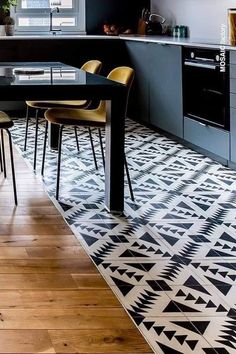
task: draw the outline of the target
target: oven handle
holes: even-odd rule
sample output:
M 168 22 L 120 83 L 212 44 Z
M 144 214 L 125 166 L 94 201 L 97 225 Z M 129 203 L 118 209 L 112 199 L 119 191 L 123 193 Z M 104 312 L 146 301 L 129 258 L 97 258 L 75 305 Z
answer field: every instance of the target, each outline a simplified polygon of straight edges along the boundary
M 214 70 L 217 70 L 215 69 L 219 66 L 215 65 L 206 64 L 191 62 L 186 61 L 185 60 L 184 65 L 189 66 L 203 68 Z

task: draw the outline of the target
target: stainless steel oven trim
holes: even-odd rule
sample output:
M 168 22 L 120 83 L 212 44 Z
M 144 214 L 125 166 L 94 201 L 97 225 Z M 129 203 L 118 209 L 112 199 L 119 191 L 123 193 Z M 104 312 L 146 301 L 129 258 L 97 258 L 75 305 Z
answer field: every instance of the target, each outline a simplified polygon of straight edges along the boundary
M 217 70 L 215 69 L 219 66 L 214 65 L 199 63 L 185 61 L 184 64 L 184 65 L 189 66 L 204 68 L 208 69 Z

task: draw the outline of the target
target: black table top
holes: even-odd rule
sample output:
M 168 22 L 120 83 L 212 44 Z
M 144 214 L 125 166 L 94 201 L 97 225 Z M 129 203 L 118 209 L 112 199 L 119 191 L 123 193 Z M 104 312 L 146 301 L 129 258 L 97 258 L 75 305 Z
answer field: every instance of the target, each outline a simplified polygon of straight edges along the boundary
M 44 86 L 51 85 L 82 85 L 97 85 L 120 86 L 120 84 L 98 75 L 88 73 L 84 71 L 74 67 L 58 62 L 44 62 L 40 63 L 28 62 L 21 62 L 13 63 L 0 63 L 0 86 L 15 85 L 40 85 Z

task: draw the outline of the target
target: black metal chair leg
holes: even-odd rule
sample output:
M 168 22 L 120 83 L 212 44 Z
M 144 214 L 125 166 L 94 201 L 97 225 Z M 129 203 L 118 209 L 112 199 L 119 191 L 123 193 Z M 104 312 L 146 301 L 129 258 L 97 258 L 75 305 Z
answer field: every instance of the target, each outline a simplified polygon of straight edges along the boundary
M 60 125 L 59 135 L 58 146 L 58 155 L 57 170 L 57 174 L 56 191 L 56 200 L 58 200 L 59 196 L 60 179 L 60 175 L 61 159 L 61 153 L 62 139 L 62 135 L 64 126 L 62 125 Z
M 75 125 L 74 129 L 76 142 L 78 153 L 80 150 L 79 143 L 77 131 L 77 127 Z
M 46 152 L 47 140 L 48 126 L 48 122 L 46 119 L 45 131 L 44 140 L 43 150 L 42 161 L 41 174 L 43 177 L 44 173 L 45 160 Z
M 105 168 L 105 159 L 103 147 L 102 137 L 101 130 L 102 129 L 98 128 L 99 139 L 100 143 L 102 158 L 103 164 L 104 170 Z
M 19 204 L 18 203 L 17 199 L 16 182 L 15 176 L 14 161 L 13 152 L 12 143 L 11 134 L 7 128 L 6 131 L 8 135 L 9 139 L 10 155 L 11 160 L 12 176 L 13 183 L 14 197 L 15 205 Z
M 39 111 L 37 108 L 35 117 L 36 121 L 35 134 L 35 140 L 34 155 L 33 168 L 35 172 L 36 169 L 37 152 L 38 136 L 38 119 Z
M 0 164 L 1 172 L 3 172 L 3 164 L 2 157 L 1 144 L 0 145 Z
M 131 199 L 133 202 L 134 200 L 134 196 L 132 187 L 131 180 L 128 167 L 126 156 L 124 156 L 124 161 L 125 169 L 127 177 L 129 188 Z
M 93 156 L 95 167 L 97 170 L 98 168 L 96 156 L 95 150 L 94 146 L 93 141 L 91 130 L 91 129 L 92 128 L 88 127 L 89 136 L 92 150 Z
M 4 176 L 6 179 L 6 165 L 5 154 L 4 139 L 3 131 L 1 128 L 1 136 L 2 152 L 3 168 Z
M 26 113 L 26 121 L 25 134 L 24 149 L 24 151 L 26 151 L 27 145 L 28 132 L 29 120 L 29 107 L 27 104 Z

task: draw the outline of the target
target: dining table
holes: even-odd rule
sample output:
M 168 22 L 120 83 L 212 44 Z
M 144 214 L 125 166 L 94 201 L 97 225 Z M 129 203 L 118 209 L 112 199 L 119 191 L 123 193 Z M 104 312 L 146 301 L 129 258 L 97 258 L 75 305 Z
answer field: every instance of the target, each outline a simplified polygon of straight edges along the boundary
M 122 214 L 124 209 L 124 137 L 125 115 L 127 91 L 126 86 L 102 76 L 89 73 L 75 67 L 59 62 L 0 62 L 0 101 L 24 101 L 29 100 L 33 101 L 62 100 L 91 100 L 96 102 L 99 100 L 105 100 L 107 113 L 106 117 L 105 140 L 105 192 L 104 201 L 106 209 L 112 213 Z M 49 144 L 51 148 L 56 148 L 58 140 L 58 130 L 55 125 L 51 125 L 49 131 Z

